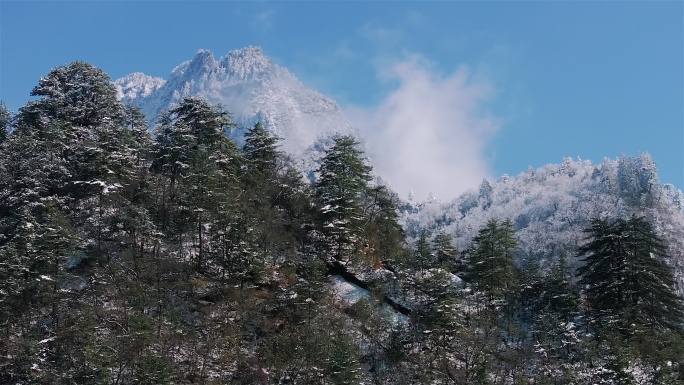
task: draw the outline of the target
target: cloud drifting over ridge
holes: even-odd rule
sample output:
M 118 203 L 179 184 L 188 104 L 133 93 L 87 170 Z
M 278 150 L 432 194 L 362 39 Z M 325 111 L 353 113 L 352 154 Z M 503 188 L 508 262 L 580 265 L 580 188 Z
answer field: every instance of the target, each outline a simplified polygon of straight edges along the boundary
M 368 144 L 369 154 L 376 171 L 404 200 L 412 190 L 417 200 L 424 200 L 432 193 L 443 200 L 454 198 L 467 189 L 477 187 L 483 178 L 491 178 L 485 151 L 486 144 L 501 123 L 483 111 L 483 105 L 491 100 L 493 91 L 488 81 L 472 76 L 466 68 L 462 67 L 445 77 L 435 74 L 421 57 L 416 57 L 391 65 L 388 71 L 380 73 L 380 77 L 398 80 L 399 86 L 375 107 L 349 107 L 345 112 L 360 129 Z

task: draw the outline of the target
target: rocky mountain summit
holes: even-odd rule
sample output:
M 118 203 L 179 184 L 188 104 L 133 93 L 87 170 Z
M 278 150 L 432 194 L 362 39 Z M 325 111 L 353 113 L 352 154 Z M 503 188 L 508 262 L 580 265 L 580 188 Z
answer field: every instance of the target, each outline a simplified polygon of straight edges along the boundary
M 125 102 L 139 107 L 149 120 L 153 121 L 162 110 L 171 108 L 176 105 L 185 97 L 192 96 L 202 98 L 215 105 L 220 104 L 230 113 L 237 126 L 230 136 L 240 144 L 244 131 L 259 121 L 270 131 L 282 139 L 282 148 L 306 171 L 313 170 L 324 144 L 334 135 L 351 135 L 359 138 L 358 130 L 348 121 L 335 101 L 318 92 L 303 85 L 299 79 L 285 68 L 276 64 L 257 46 L 230 51 L 227 55 L 216 60 L 212 52 L 207 50 L 200 50 L 192 60 L 182 63 L 173 70 L 167 80 L 151 77 L 141 73 L 131 74 L 115 81 L 119 96 Z

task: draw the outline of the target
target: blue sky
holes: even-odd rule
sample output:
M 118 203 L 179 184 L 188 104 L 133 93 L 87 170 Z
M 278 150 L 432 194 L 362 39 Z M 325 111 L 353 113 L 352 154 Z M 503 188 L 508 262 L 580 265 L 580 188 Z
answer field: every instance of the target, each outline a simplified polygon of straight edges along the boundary
M 0 6 L 0 98 L 15 111 L 29 99 L 29 92 L 51 68 L 77 60 L 87 61 L 105 70 L 114 79 L 136 71 L 165 78 L 181 62 L 191 59 L 199 48 L 212 50 L 217 57 L 247 45 L 258 45 L 277 63 L 289 69 L 306 84 L 335 99 L 370 137 L 374 152 L 382 152 L 383 146 L 400 158 L 388 159 L 385 163 L 425 163 L 434 169 L 434 178 L 462 180 L 459 190 L 483 177 L 496 178 L 505 173 L 513 175 L 549 163 L 559 163 L 566 157 L 588 159 L 596 163 L 608 158 L 649 152 L 659 165 L 661 181 L 684 189 L 684 2 L 645 2 L 315 2 L 51 1 L 0 1 Z M 410 149 L 418 132 L 429 138 Z M 448 186 L 435 189 L 443 196 Z M 472 169 L 464 175 L 455 169 Z M 385 134 L 387 143 L 377 137 Z

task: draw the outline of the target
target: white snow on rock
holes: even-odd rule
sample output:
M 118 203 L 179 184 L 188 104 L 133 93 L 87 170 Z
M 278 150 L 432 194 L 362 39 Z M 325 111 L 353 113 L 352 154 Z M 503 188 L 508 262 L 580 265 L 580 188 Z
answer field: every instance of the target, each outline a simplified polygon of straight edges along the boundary
M 123 101 L 140 108 L 149 121 L 153 121 L 163 110 L 172 108 L 185 98 L 190 96 L 202 98 L 212 105 L 221 105 L 232 115 L 232 119 L 239 127 L 229 134 L 238 144 L 242 143 L 245 130 L 260 122 L 271 132 L 282 139 L 281 144 L 283 150 L 290 154 L 303 171 L 310 172 L 317 168 L 316 163 L 333 135 L 351 135 L 359 139 L 359 132 L 347 119 L 335 101 L 318 92 L 303 85 L 296 76 L 283 67 L 276 64 L 257 46 L 230 51 L 226 56 L 216 60 L 212 52 L 207 50 L 200 50 L 192 60 L 184 62 L 174 69 L 166 81 L 139 73 L 129 75 L 114 82 Z
M 117 92 L 117 97 L 120 99 L 126 99 L 130 100 L 138 98 L 145 98 L 165 84 L 165 80 L 161 78 L 149 76 L 139 72 L 137 72 L 118 79 L 114 82 Z
M 363 299 L 370 299 L 370 293 L 366 290 L 358 286 L 347 281 L 342 277 L 338 275 L 329 275 L 329 281 L 331 285 L 333 295 L 339 300 L 346 305 L 352 305 Z

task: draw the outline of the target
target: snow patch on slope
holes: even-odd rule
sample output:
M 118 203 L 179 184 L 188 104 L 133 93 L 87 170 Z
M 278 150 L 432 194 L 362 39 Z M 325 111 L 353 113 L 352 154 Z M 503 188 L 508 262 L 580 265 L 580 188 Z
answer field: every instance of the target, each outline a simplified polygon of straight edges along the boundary
M 354 284 L 347 281 L 342 277 L 338 275 L 329 275 L 329 281 L 331 285 L 333 295 L 339 300 L 346 305 L 352 305 L 363 299 L 370 300 L 370 293 L 366 290 Z

